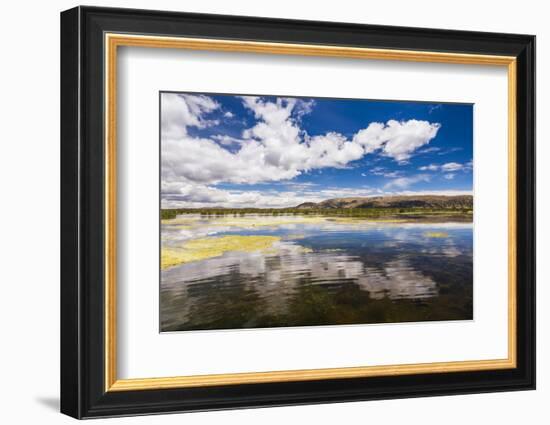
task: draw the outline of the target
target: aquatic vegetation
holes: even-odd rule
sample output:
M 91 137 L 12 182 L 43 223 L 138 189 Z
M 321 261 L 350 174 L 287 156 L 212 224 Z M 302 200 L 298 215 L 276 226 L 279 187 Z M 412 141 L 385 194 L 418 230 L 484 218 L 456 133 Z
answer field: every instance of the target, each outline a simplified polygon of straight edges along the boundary
M 464 221 L 446 220 L 415 220 L 408 217 L 342 217 L 311 215 L 305 216 L 252 214 L 248 215 L 214 215 L 184 214 L 162 222 L 161 329 L 167 331 L 372 323 L 384 323 L 435 320 L 470 320 L 472 316 L 472 224 Z
M 220 256 L 229 251 L 238 251 L 245 252 L 264 251 L 272 247 L 274 243 L 279 241 L 281 237 L 271 236 L 252 236 L 230 235 L 231 236 L 211 237 L 191 240 L 187 242 L 180 247 L 162 247 L 161 254 L 161 270 L 185 263 L 203 260 L 209 258 Z
M 426 232 L 422 235 L 425 237 L 430 238 L 445 238 L 449 237 L 449 234 L 445 232 Z

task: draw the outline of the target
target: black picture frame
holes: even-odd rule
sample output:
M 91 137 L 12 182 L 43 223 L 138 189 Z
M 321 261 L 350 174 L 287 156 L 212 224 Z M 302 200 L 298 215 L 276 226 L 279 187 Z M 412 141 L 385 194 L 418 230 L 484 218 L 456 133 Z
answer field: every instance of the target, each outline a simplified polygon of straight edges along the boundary
M 489 33 L 321 22 L 124 9 L 77 7 L 61 13 L 61 357 L 61 412 L 76 418 L 81 418 L 305 404 L 535 389 L 535 37 L 530 35 Z M 113 392 L 105 391 L 104 292 L 105 249 L 104 186 L 105 173 L 103 137 L 104 133 L 104 36 L 105 32 L 151 34 L 158 35 L 356 47 L 515 56 L 517 62 L 517 368 L 511 369 L 285 382 Z

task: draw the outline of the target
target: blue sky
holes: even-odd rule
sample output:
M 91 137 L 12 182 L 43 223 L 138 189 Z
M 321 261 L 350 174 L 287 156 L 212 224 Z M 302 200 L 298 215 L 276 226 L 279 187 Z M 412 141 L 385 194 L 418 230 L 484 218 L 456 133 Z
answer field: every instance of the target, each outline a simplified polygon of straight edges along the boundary
M 163 93 L 161 97 L 161 198 L 163 207 L 286 207 L 309 201 L 315 202 L 336 197 L 389 195 L 394 194 L 466 194 L 472 191 L 473 106 L 469 104 L 449 104 L 403 101 L 223 95 L 188 93 Z

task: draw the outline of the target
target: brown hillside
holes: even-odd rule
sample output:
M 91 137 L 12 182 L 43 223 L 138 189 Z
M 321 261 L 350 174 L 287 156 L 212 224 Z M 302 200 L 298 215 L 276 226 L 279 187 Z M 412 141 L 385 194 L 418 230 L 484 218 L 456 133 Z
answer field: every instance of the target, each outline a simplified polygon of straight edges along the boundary
M 345 198 L 336 198 L 327 200 L 317 203 L 309 202 L 298 205 L 296 208 L 303 209 L 333 209 L 337 208 L 341 209 L 352 208 L 435 208 L 439 209 L 458 208 L 465 208 L 469 209 L 473 208 L 473 199 L 472 195 L 446 196 L 421 195 L 419 196 L 391 196 L 369 197 Z

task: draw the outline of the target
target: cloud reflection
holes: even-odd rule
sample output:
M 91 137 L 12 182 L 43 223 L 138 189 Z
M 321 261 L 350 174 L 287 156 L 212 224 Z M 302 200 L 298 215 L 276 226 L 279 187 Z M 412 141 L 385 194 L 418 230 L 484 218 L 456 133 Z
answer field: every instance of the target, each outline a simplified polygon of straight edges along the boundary
M 469 289 L 471 285 L 471 224 L 454 223 L 411 225 L 407 223 L 391 224 L 339 223 L 332 220 L 317 222 L 284 221 L 263 217 L 251 234 L 279 235 L 282 239 L 265 252 L 226 252 L 221 256 L 185 264 L 161 271 L 161 299 L 162 321 L 172 327 L 195 320 L 200 316 L 204 322 L 222 320 L 220 311 L 230 298 L 252 317 L 243 326 L 254 327 L 254 315 L 283 318 L 295 310 L 297 302 L 306 305 L 314 297 L 323 297 L 327 294 L 334 294 L 334 303 L 338 303 L 338 295 L 357 290 L 373 302 L 388 300 L 394 302 L 437 299 L 440 294 L 440 284 L 433 273 L 457 266 L 459 258 L 470 258 L 462 261 L 470 269 Z M 176 225 L 163 226 L 163 244 L 184 243 L 188 239 L 245 230 L 247 221 L 188 219 L 179 230 Z M 427 238 L 423 235 L 427 229 L 445 230 L 450 235 L 446 238 Z M 431 260 L 430 268 L 419 267 L 419 257 Z M 366 307 L 354 306 L 352 301 L 345 301 L 353 304 L 346 309 Z

